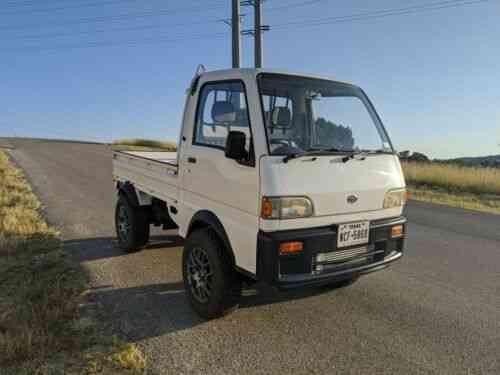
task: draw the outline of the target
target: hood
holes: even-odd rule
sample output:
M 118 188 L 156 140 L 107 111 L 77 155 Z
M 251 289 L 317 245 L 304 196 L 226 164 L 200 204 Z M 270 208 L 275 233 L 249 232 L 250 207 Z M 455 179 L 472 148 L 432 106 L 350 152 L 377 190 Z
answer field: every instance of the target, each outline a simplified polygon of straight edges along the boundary
M 312 200 L 314 208 L 314 216 L 334 215 L 379 210 L 383 209 L 384 195 L 388 190 L 405 186 L 402 170 L 397 155 L 375 154 L 367 156 L 364 160 L 352 159 L 345 163 L 341 160 L 342 156 L 334 155 L 296 158 L 284 164 L 282 156 L 263 156 L 260 161 L 261 173 L 261 196 L 307 196 Z

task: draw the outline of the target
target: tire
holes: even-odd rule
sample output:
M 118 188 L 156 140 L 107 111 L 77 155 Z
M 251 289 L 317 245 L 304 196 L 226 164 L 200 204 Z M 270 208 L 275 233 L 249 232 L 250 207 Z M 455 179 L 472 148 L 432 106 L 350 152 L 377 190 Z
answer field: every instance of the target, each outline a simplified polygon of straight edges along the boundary
M 204 228 L 195 231 L 188 236 L 184 247 L 182 265 L 183 263 L 183 277 L 184 285 L 190 304 L 197 314 L 206 319 L 214 319 L 228 314 L 237 308 L 241 295 L 242 280 L 234 269 L 221 241 L 212 230 Z
M 120 194 L 116 205 L 115 214 L 115 226 L 119 247 L 126 252 L 130 253 L 138 251 L 145 247 L 149 239 L 150 226 L 145 208 L 132 205 L 126 197 L 122 194 Z

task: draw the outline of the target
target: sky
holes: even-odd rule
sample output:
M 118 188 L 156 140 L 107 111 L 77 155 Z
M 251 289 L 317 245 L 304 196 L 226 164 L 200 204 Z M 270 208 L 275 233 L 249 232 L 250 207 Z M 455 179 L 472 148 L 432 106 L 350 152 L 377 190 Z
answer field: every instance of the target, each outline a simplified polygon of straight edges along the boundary
M 13 136 L 80 139 L 105 142 L 121 138 L 142 138 L 177 140 L 181 122 L 185 91 L 198 64 L 203 63 L 210 71 L 231 66 L 230 29 L 221 20 L 230 17 L 230 0 L 4 0 L 0 11 L 0 136 Z M 373 102 L 397 149 L 422 152 L 434 158 L 500 154 L 500 0 L 377 0 L 268 0 L 263 4 L 264 22 L 272 28 L 264 37 L 264 67 L 325 76 L 355 83 L 363 88 Z M 250 68 L 253 63 L 253 38 L 243 37 L 243 65 Z M 243 30 L 253 27 L 252 9 L 244 6 Z

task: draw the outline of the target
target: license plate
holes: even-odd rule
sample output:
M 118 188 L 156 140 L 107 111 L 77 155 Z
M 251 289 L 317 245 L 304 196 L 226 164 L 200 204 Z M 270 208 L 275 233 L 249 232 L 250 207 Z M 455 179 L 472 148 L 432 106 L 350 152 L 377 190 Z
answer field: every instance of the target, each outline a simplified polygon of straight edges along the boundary
M 368 243 L 369 239 L 369 221 L 359 221 L 361 222 L 356 222 L 341 224 L 338 227 L 338 237 L 337 246 L 338 248 L 356 245 L 364 244 Z

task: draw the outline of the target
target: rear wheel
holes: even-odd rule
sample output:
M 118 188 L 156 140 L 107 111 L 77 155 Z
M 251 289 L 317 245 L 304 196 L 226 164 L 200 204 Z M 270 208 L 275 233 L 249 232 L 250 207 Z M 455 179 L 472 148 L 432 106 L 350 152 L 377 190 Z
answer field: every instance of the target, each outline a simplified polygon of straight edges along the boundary
M 116 205 L 115 216 L 115 224 L 119 247 L 127 252 L 134 252 L 140 250 L 148 243 L 150 227 L 147 217 L 147 213 L 144 207 L 132 205 L 126 197 L 122 194 L 120 194 Z
M 211 319 L 223 316 L 234 310 L 237 306 L 241 295 L 241 279 L 232 266 L 231 262 L 222 244 L 213 231 L 209 229 L 200 229 L 189 235 L 186 241 L 183 254 L 183 277 L 185 289 L 190 303 L 194 310 L 203 318 Z

